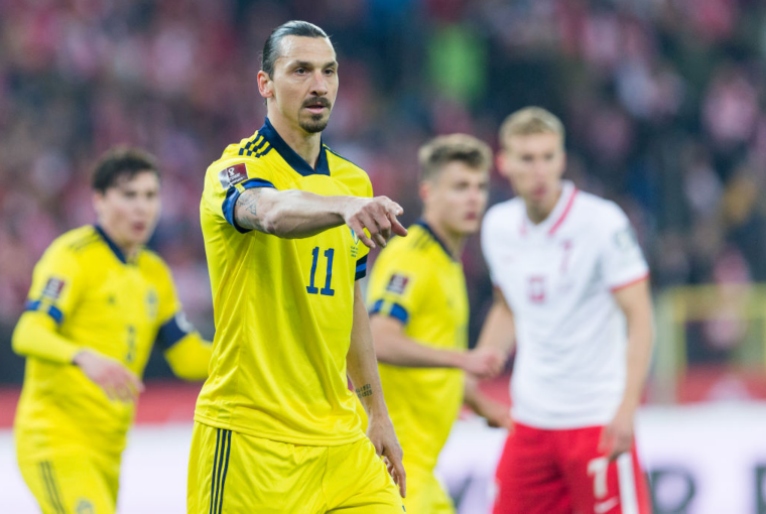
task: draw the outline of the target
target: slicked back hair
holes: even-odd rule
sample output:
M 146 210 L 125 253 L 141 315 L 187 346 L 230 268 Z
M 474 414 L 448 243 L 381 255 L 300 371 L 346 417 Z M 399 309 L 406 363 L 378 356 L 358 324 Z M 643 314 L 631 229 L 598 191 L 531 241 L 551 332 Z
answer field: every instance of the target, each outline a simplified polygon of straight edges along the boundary
M 154 173 L 159 180 L 159 171 L 155 157 L 141 149 L 125 147 L 118 147 L 107 151 L 100 157 L 95 166 L 92 177 L 92 189 L 103 194 L 109 189 L 116 186 L 123 179 L 131 179 L 139 173 L 148 171 Z
M 563 124 L 560 119 L 548 110 L 538 107 L 533 106 L 524 108 L 513 113 L 506 118 L 501 126 L 499 134 L 501 146 L 507 150 L 509 137 L 549 133 L 558 134 L 561 138 L 562 145 L 564 143 L 565 131 Z
M 445 165 L 455 161 L 463 163 L 469 167 L 478 171 L 487 171 L 491 168 L 492 152 L 487 144 L 472 136 L 458 133 L 449 135 L 439 136 L 431 140 L 419 149 L 418 157 L 422 181 L 429 181 L 437 177 Z
M 261 57 L 261 68 L 269 77 L 273 77 L 274 68 L 276 60 L 280 57 L 280 43 L 283 38 L 287 36 L 297 36 L 319 38 L 329 38 L 325 32 L 319 27 L 309 22 L 297 20 L 292 20 L 281 25 L 273 30 L 267 39 L 264 45 Z

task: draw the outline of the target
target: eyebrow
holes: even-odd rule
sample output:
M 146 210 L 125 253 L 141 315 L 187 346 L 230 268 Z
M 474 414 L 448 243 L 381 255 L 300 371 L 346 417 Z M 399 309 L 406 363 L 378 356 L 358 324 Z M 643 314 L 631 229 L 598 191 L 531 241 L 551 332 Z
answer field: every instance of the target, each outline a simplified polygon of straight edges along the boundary
M 315 63 L 308 61 L 295 61 L 289 65 L 291 67 L 315 67 Z M 336 60 L 332 60 L 319 67 L 324 68 L 333 66 L 337 67 L 338 63 Z

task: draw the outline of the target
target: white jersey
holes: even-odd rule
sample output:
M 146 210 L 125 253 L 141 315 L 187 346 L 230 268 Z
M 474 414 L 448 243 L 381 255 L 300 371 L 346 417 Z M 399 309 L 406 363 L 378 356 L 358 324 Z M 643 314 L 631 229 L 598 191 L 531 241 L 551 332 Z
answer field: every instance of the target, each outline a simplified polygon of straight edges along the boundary
M 648 269 L 627 217 L 615 203 L 577 190 L 571 182 L 565 181 L 560 200 L 546 220 L 536 225 L 528 219 L 523 199 L 517 198 L 495 205 L 487 212 L 482 229 L 482 247 L 495 285 L 500 288 L 515 317 L 517 352 L 511 387 L 513 418 L 518 422 L 540 428 L 565 429 L 607 424 L 615 414 L 625 389 L 627 335 L 624 316 L 612 296 L 615 290 L 647 278 Z

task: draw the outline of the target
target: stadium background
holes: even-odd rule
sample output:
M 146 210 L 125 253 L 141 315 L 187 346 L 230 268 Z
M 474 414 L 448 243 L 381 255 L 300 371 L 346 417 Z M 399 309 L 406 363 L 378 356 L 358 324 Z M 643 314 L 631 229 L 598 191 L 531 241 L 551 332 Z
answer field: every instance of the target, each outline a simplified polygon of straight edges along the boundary
M 660 420 L 659 436 L 701 428 L 680 414 L 696 408 L 702 426 L 723 418 L 766 430 L 759 399 L 765 398 L 766 293 L 749 285 L 766 281 L 766 202 L 761 193 L 766 175 L 766 4 L 758 0 L 299 0 L 284 1 L 201 0 L 0 0 L 0 384 L 0 424 L 7 435 L 24 363 L 10 351 L 10 334 L 24 304 L 33 265 L 50 241 L 65 230 L 93 221 L 88 178 L 93 159 L 116 142 L 143 146 L 159 156 L 163 173 L 163 218 L 150 244 L 171 264 L 188 315 L 207 337 L 212 335 L 210 294 L 197 211 L 204 169 L 226 146 L 259 128 L 266 111 L 255 84 L 260 50 L 270 29 L 291 18 L 306 19 L 326 29 L 339 52 L 341 89 L 324 142 L 368 170 L 377 194 L 387 194 L 404 205 L 406 222 L 418 215 L 416 149 L 432 135 L 459 131 L 474 134 L 496 146 L 497 126 L 510 111 L 532 103 L 556 112 L 567 125 L 568 176 L 581 188 L 617 201 L 630 216 L 652 267 L 652 281 L 658 309 L 658 360 L 648 395 L 648 418 Z M 766 441 L 741 451 L 749 455 L 746 500 L 714 511 L 711 502 L 693 499 L 682 512 L 766 512 L 763 490 Z M 157 412 L 144 410 L 144 421 L 166 422 L 169 405 L 183 405 L 194 389 L 164 384 L 170 372 L 156 354 L 147 371 Z M 476 238 L 468 244 L 464 261 L 471 296 L 474 340 L 492 293 Z M 508 185 L 494 172 L 490 199 L 494 203 L 511 195 Z M 689 489 L 683 483 L 670 487 L 668 506 Z M 711 298 L 713 308 L 682 307 L 704 296 Z M 731 427 L 723 425 L 709 437 L 731 439 Z M 688 470 L 678 480 L 696 476 L 694 464 L 666 468 Z M 690 453 L 704 460 L 711 450 L 703 445 Z M 177 421 L 188 421 L 189 409 L 180 409 Z M 733 409 L 729 417 L 716 415 L 718 408 Z M 702 295 L 696 285 L 716 285 Z M 697 496 L 707 486 L 696 482 Z M 724 491 L 721 498 L 741 495 Z

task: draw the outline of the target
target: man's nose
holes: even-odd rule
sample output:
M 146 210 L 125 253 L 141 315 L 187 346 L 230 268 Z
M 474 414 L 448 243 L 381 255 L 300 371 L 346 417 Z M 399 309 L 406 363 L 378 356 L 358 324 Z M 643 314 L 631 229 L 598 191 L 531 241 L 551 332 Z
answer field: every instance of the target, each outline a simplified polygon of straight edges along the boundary
M 312 88 L 311 92 L 317 96 L 325 96 L 328 92 L 328 82 L 323 70 L 317 70 L 313 75 Z

